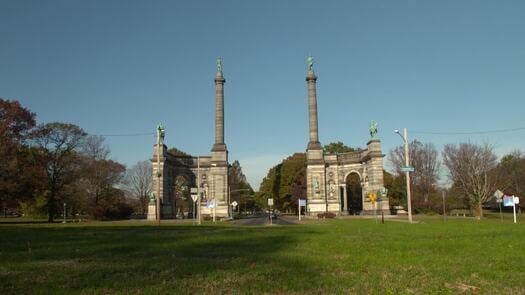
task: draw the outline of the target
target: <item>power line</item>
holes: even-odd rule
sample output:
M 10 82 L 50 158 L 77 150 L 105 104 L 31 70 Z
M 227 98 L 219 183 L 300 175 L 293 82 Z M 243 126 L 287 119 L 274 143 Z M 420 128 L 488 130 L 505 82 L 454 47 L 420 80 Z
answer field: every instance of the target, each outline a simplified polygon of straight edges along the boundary
M 515 128 L 499 129 L 493 130 L 477 131 L 457 132 L 442 132 L 422 131 L 412 131 L 412 133 L 422 134 L 443 135 L 468 135 L 483 134 L 500 133 L 513 132 L 523 130 L 525 130 L 525 127 L 519 127 Z
M 136 133 L 118 134 L 99 134 L 99 136 L 108 137 L 131 137 L 142 136 L 155 135 L 155 133 L 154 132 L 150 132 L 148 133 Z

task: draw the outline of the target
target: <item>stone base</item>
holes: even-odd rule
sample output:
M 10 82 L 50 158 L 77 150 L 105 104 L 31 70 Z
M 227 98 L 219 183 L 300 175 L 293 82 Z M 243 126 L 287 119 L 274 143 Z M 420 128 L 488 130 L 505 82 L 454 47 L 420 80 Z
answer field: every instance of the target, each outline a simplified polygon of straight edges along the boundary
M 149 204 L 148 207 L 147 220 L 156 220 L 156 208 L 155 204 Z
M 212 217 L 214 213 L 214 209 L 216 218 L 228 217 L 228 208 L 225 203 L 219 203 L 216 209 L 206 207 L 206 204 L 201 205 L 200 210 L 201 208 L 201 217 L 205 217 L 207 216 Z
M 340 214 L 340 205 L 338 202 L 330 201 L 328 203 L 328 210 L 327 210 L 325 201 L 321 200 L 311 200 L 307 205 L 307 213 L 312 216 L 316 216 L 317 214 L 326 212 L 327 211 L 335 214 L 338 215 Z

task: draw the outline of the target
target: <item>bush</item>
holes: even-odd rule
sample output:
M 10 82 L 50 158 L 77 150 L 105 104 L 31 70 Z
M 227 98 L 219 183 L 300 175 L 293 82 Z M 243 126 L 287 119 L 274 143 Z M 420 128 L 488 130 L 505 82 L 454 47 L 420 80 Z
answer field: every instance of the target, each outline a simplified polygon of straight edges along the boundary
M 37 197 L 36 196 L 35 200 L 29 200 L 24 202 L 20 202 L 20 206 L 22 213 L 26 216 L 28 216 L 34 218 L 45 218 L 47 215 L 47 200 L 45 195 L 42 195 Z
M 323 212 L 325 213 L 320 213 L 316 216 L 319 218 L 325 219 L 327 218 L 331 218 L 331 219 L 335 218 L 335 214 L 330 212 Z

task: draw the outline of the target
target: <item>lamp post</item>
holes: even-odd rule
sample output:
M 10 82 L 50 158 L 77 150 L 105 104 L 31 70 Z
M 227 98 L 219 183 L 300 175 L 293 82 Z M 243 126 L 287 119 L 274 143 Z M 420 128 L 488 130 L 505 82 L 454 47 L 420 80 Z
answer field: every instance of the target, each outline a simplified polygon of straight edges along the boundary
M 197 210 L 198 222 L 199 226 L 201 223 L 201 200 L 200 185 L 201 181 L 200 176 L 200 156 L 198 156 L 197 159 L 197 201 L 198 206 Z M 194 205 L 195 207 L 195 204 Z
M 412 223 L 412 219 L 411 200 L 410 181 L 410 177 L 408 169 L 409 165 L 409 154 L 408 145 L 407 130 L 405 127 L 403 131 L 404 134 L 402 136 L 399 130 L 394 130 L 394 133 L 398 134 L 403 140 L 404 141 L 405 159 L 405 167 L 407 167 L 407 169 L 405 169 L 406 181 L 407 197 L 408 217 L 409 223 Z
M 157 185 L 156 206 L 156 220 L 158 225 L 160 225 L 160 193 L 161 181 L 160 162 L 160 153 L 161 149 L 160 147 L 161 141 L 163 145 L 163 141 L 165 132 L 164 128 L 162 124 L 158 124 L 157 129 L 157 171 L 156 175 L 157 177 Z
M 65 202 L 63 204 L 63 223 L 66 224 L 67 222 L 67 213 L 66 206 L 67 206 Z

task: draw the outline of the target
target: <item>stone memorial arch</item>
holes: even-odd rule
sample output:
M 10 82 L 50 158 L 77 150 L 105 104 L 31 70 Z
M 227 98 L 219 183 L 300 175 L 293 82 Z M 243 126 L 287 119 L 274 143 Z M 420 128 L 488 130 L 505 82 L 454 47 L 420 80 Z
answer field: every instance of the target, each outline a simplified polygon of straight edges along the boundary
M 309 56 L 306 80 L 307 84 L 309 124 L 309 141 L 307 147 L 307 213 L 313 215 L 324 212 L 346 215 L 349 211 L 369 214 L 375 210 L 389 210 L 388 199 L 374 205 L 369 198 L 370 193 L 377 193 L 383 186 L 383 155 L 381 151 L 380 140 L 376 137 L 377 125 L 373 123 L 370 129 L 371 138 L 366 149 L 340 154 L 326 154 L 319 140 L 318 131 L 316 82 L 318 80 L 313 68 L 313 59 Z M 201 201 L 196 208 L 203 215 L 211 215 L 214 209 L 216 217 L 228 217 L 228 152 L 224 139 L 224 87 L 225 81 L 222 70 L 222 61 L 218 59 L 215 80 L 215 141 L 210 155 L 195 157 L 177 155 L 169 152 L 167 147 L 162 141 L 160 147 L 154 146 L 154 153 L 151 159 L 153 166 L 153 190 L 155 193 L 160 185 L 160 210 L 162 218 L 174 218 L 183 202 L 192 202 L 186 190 L 186 200 L 179 198 L 177 179 L 183 178 L 188 188 L 199 187 L 201 194 Z M 148 219 L 155 219 L 155 206 L 150 204 L 148 212 Z M 207 206 L 213 200 L 216 207 L 212 209 Z M 160 155 L 160 162 L 158 164 L 157 149 Z
M 308 97 L 309 131 L 309 141 L 307 147 L 307 212 L 311 215 L 326 212 L 337 214 L 348 214 L 350 207 L 350 201 L 348 189 L 349 176 L 357 175 L 361 191 L 360 205 L 356 206 L 352 211 L 361 211 L 365 214 L 371 214 L 375 210 L 389 210 L 389 204 L 387 199 L 375 204 L 369 199 L 370 193 L 377 193 L 383 186 L 383 155 L 381 151 L 380 141 L 377 137 L 377 124 L 372 122 L 370 130 L 371 137 L 365 150 L 360 150 L 352 152 L 337 154 L 326 154 L 319 140 L 318 131 L 317 103 L 316 84 L 317 79 L 313 67 L 313 59 L 308 57 L 308 69 L 306 78 Z
M 228 191 L 228 151 L 224 139 L 224 87 L 225 81 L 222 70 L 222 61 L 219 57 L 217 61 L 217 72 L 215 78 L 215 142 L 211 150 L 211 155 L 197 157 L 176 155 L 168 151 L 167 147 L 162 141 L 159 149 L 155 144 L 151 160 L 153 168 L 153 192 L 157 192 L 157 188 L 160 184 L 160 210 L 162 218 L 174 218 L 185 201 L 191 209 L 192 201 L 188 191 L 184 192 L 186 198 L 182 199 L 176 189 L 181 189 L 176 180 L 182 178 L 186 180 L 188 188 L 200 187 L 201 200 L 200 204 L 196 204 L 197 209 L 203 216 L 210 215 L 214 212 L 217 217 L 228 217 L 228 205 L 227 201 Z M 155 206 L 150 204 L 148 212 L 148 219 L 155 220 Z M 160 166 L 157 160 L 157 150 L 160 150 Z M 215 202 L 215 208 L 208 208 L 211 202 Z M 156 176 L 160 173 L 160 177 Z

